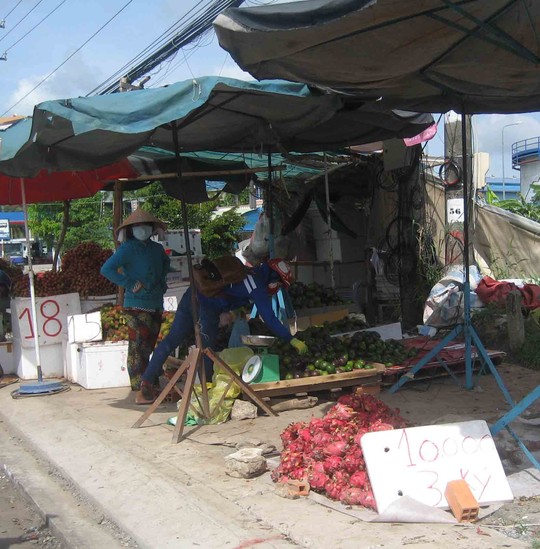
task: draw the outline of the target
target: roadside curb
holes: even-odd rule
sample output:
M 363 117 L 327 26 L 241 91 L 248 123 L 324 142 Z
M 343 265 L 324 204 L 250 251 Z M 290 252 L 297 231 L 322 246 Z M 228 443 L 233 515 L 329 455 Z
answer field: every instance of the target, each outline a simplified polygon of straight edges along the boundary
M 76 487 L 63 476 L 60 471 L 44 458 L 41 452 L 34 450 L 26 444 L 25 439 L 9 422 L 0 419 L 0 446 L 2 450 L 1 467 L 15 487 L 35 510 L 52 533 L 69 549 L 95 549 L 99 547 L 106 547 L 112 549 L 127 547 L 134 549 L 138 547 L 135 542 L 108 520 L 78 491 Z

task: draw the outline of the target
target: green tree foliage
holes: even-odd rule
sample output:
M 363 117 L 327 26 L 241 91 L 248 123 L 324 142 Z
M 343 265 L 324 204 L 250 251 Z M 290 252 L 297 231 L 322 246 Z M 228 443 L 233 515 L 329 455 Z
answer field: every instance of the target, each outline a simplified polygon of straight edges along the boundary
M 219 216 L 215 216 L 215 210 L 218 205 L 215 200 L 204 203 L 186 206 L 188 227 L 201 229 L 201 243 L 205 255 L 211 258 L 230 253 L 238 240 L 240 231 L 244 224 L 244 218 L 234 209 L 230 210 Z M 183 229 L 183 221 L 180 201 L 170 197 L 164 193 L 159 183 L 155 183 L 147 187 L 137 196 L 144 199 L 143 208 L 162 220 L 166 221 L 170 229 Z
M 528 202 L 524 198 L 520 193 L 517 199 L 511 199 L 503 200 L 499 199 L 495 193 L 489 189 L 486 196 L 486 201 L 490 204 L 540 223 L 540 188 L 534 188 L 534 195 L 532 201 Z
M 239 237 L 239 233 L 244 223 L 244 218 L 233 209 L 219 217 L 215 216 L 215 208 L 219 205 L 216 200 L 199 204 L 187 205 L 187 215 L 188 227 L 201 229 L 202 246 L 206 256 L 215 257 L 231 252 Z M 114 246 L 112 234 L 112 205 L 104 206 L 102 192 L 92 197 L 72 201 L 70 208 L 70 221 L 63 248 L 63 252 L 74 247 L 81 242 L 92 241 L 110 249 Z M 160 183 L 154 183 L 139 190 L 125 193 L 125 200 L 137 199 L 143 208 L 166 222 L 170 229 L 183 229 L 183 221 L 180 201 L 165 194 Z M 61 230 L 63 204 L 58 202 L 50 204 L 37 204 L 29 207 L 29 224 L 33 234 L 46 243 L 49 249 L 55 246 Z
M 66 251 L 85 241 L 93 241 L 104 247 L 113 248 L 111 228 L 112 224 L 112 212 L 110 208 L 103 208 L 101 193 L 92 197 L 70 201 L 70 220 L 62 251 Z M 63 203 L 53 203 L 51 204 L 37 204 L 29 206 L 29 226 L 34 236 L 45 242 L 49 249 L 55 245 L 61 230 Z

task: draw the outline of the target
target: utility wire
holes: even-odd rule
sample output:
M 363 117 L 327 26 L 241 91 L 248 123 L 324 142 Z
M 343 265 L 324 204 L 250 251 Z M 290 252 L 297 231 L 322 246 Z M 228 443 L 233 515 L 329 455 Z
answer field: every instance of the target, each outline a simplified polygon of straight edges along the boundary
M 7 19 L 8 16 L 21 4 L 22 0 L 19 0 L 14 7 L 10 10 L 6 16 L 2 18 L 3 20 Z
M 108 25 L 123 11 L 134 1 L 130 0 L 121 8 L 104 24 L 93 34 L 80 46 L 58 66 L 45 77 L 35 86 L 27 93 L 14 104 L 5 111 L 1 116 L 5 115 L 32 93 L 47 80 L 57 71 L 64 65 L 87 44 Z
M 180 23 L 203 2 L 198 2 L 200 3 L 194 6 L 176 22 L 163 33 L 134 58 L 119 69 L 114 74 L 101 84 L 88 93 L 87 96 L 95 94 L 102 94 L 99 90 L 105 87 L 108 83 L 117 82 L 120 77 L 125 75 L 126 73 L 133 64 L 144 58 L 144 54 L 150 54 L 151 48 L 157 45 L 158 41 L 168 40 L 169 37 L 173 38 L 179 27 Z M 200 12 L 205 8 L 201 8 Z
M 35 25 L 20 38 L 5 50 L 5 54 L 32 32 L 51 15 L 63 5 L 67 0 L 62 0 L 57 6 L 44 17 Z
M 23 22 L 40 4 L 43 0 L 39 0 L 18 22 L 13 26 L 11 30 L 6 33 L 1 39 L 0 37 L 0 42 L 6 38 L 9 34 L 19 26 L 19 24 Z
M 139 78 L 147 74 L 185 46 L 200 37 L 212 28 L 213 20 L 225 9 L 231 7 L 239 7 L 243 2 L 243 0 L 214 0 L 210 6 L 206 9 L 199 9 L 198 13 L 202 13 L 194 21 L 188 22 L 186 26 L 177 34 L 171 38 L 167 37 L 166 42 L 148 57 L 144 59 L 134 67 L 127 71 L 119 71 L 105 82 L 90 92 L 88 96 L 97 93 L 101 95 L 112 93 L 118 91 L 118 78 L 120 75 L 126 77 L 129 82 L 133 82 Z M 140 53 L 137 58 L 143 57 Z M 149 49 L 150 46 L 145 49 L 145 52 Z

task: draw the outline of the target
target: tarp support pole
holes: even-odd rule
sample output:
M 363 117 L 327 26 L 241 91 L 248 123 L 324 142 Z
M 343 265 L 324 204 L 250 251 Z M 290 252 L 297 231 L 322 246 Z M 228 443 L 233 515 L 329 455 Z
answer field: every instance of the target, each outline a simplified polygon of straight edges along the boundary
M 323 153 L 324 164 L 325 186 L 325 192 L 326 208 L 328 231 L 329 253 L 330 272 L 331 282 L 331 286 L 334 290 L 335 286 L 334 256 L 333 251 L 332 229 L 331 224 L 331 212 L 329 192 L 329 181 L 328 166 L 327 161 L 326 152 Z
M 34 280 L 34 275 L 32 263 L 32 250 L 30 240 L 28 222 L 28 210 L 26 201 L 25 186 L 24 178 L 20 178 L 22 204 L 24 216 L 25 239 L 26 239 L 28 266 L 31 308 L 32 323 L 34 336 L 34 341 L 38 381 L 42 382 L 43 378 L 41 365 L 39 339 L 39 331 L 37 315 L 36 300 Z
M 117 238 L 117 228 L 122 224 L 123 210 L 123 187 L 122 182 L 117 180 L 114 184 L 113 199 L 113 231 L 115 248 L 119 247 L 120 243 Z M 124 298 L 125 290 L 122 286 L 118 287 L 117 300 L 117 305 L 122 307 L 124 303 Z
M 201 385 L 202 409 L 203 413 L 208 420 L 210 417 L 209 402 L 208 397 L 206 374 L 203 362 L 204 358 L 202 353 L 203 349 L 199 320 L 199 306 L 195 287 L 189 230 L 187 215 L 187 208 L 185 198 L 185 184 L 182 180 L 182 170 L 180 154 L 180 149 L 178 137 L 178 127 L 176 121 L 172 121 L 172 133 L 176 163 L 176 169 L 181 195 L 181 208 L 188 269 L 191 291 L 191 297 L 192 313 L 196 346 L 201 352 L 197 354 L 196 366 L 195 367 L 198 372 Z M 175 430 L 176 443 L 181 438 L 183 430 L 183 425 L 179 425 Z M 183 399 L 190 399 L 192 394 L 184 394 Z M 188 372 L 188 379 L 190 375 Z
M 463 105 L 461 117 L 463 167 L 463 206 L 464 226 L 463 230 L 464 236 L 464 281 L 463 285 L 464 303 L 464 324 L 457 324 L 449 334 L 443 339 L 424 357 L 405 374 L 399 378 L 395 384 L 390 387 L 389 392 L 394 393 L 407 382 L 413 379 L 416 373 L 443 349 L 451 341 L 463 332 L 465 348 L 465 388 L 469 390 L 474 388 L 473 375 L 473 360 L 472 341 L 476 345 L 475 360 L 477 356 L 489 369 L 507 402 L 514 408 L 514 402 L 492 360 L 471 323 L 470 294 L 470 284 L 469 277 L 470 273 L 469 232 L 469 181 L 467 135 L 467 121 L 466 110 Z
M 267 198 L 267 208 L 269 219 L 269 226 L 270 230 L 268 238 L 269 254 L 269 258 L 274 258 L 275 254 L 274 241 L 274 229 L 275 231 L 274 222 L 273 209 L 272 186 L 272 156 L 270 151 L 267 154 L 268 173 Z

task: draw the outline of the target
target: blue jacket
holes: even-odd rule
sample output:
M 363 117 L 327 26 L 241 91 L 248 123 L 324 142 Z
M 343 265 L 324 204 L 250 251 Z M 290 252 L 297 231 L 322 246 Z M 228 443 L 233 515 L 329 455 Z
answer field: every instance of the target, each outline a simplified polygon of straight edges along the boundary
M 114 283 L 125 288 L 124 307 L 163 310 L 163 296 L 167 288 L 166 277 L 170 267 L 170 261 L 164 250 L 163 246 L 151 240 L 141 241 L 134 239 L 129 239 L 120 246 L 116 251 L 103 265 L 100 273 Z M 138 292 L 133 293 L 133 287 L 138 280 L 144 285 Z
M 234 310 L 242 307 L 249 306 L 254 303 L 257 307 L 257 312 L 262 318 L 267 327 L 278 337 L 288 341 L 292 339 L 289 329 L 283 325 L 275 315 L 272 308 L 271 298 L 268 293 L 267 288 L 268 283 L 279 276 L 266 264 L 263 264 L 259 267 L 253 268 L 251 273 L 242 281 L 238 283 L 229 285 L 224 291 L 222 296 L 210 298 L 198 293 L 199 303 L 203 306 L 222 312 Z

